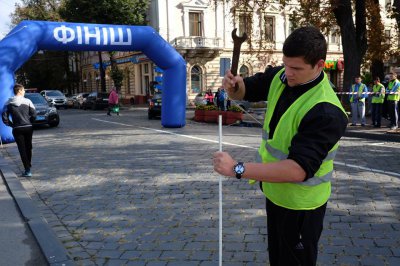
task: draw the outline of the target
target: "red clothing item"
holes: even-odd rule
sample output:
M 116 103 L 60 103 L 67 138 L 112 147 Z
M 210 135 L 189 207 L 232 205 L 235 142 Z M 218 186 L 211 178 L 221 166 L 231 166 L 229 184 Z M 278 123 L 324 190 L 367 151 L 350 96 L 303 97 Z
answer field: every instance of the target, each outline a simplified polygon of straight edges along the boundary
M 118 95 L 115 89 L 114 89 L 110 92 L 109 96 L 108 101 L 109 99 L 109 104 L 118 104 L 119 101 L 118 96 Z

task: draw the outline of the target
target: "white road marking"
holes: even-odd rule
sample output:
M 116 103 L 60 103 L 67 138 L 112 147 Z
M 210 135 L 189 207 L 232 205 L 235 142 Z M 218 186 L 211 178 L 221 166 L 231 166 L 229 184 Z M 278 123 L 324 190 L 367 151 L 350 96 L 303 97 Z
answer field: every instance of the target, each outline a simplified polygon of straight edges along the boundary
M 342 162 L 339 161 L 335 161 L 334 164 L 344 166 L 351 168 L 354 168 L 367 171 L 378 173 L 393 175 L 393 176 L 400 177 L 400 174 L 398 173 L 387 171 L 371 168 L 355 165 Z M 137 127 L 142 129 L 154 131 L 182 137 L 199 140 L 214 143 L 218 143 L 218 141 L 216 140 L 211 140 L 187 135 L 179 134 L 173 132 L 145 127 L 139 127 L 141 126 Z M 238 147 L 247 148 L 255 150 L 258 150 L 258 146 L 257 148 L 249 146 L 236 144 L 227 142 L 223 142 L 224 145 L 234 146 Z M 108 121 L 99 119 L 91 118 L 94 120 L 102 122 L 121 125 L 130 127 L 134 127 L 132 125 L 116 122 Z
M 192 139 L 204 141 L 214 143 L 218 143 L 218 140 L 211 140 L 203 138 L 196 137 L 188 135 L 180 134 L 164 130 L 162 130 L 151 128 L 143 127 L 139 126 L 136 128 L 140 128 L 144 129 L 158 132 L 187 138 Z M 223 142 L 224 145 L 240 147 L 246 148 L 253 149 L 257 150 L 258 148 L 251 147 L 246 145 L 241 145 L 227 142 Z M 103 122 L 108 123 L 121 125 L 130 127 L 134 127 L 132 125 L 116 122 L 109 121 L 93 118 L 92 119 L 94 120 Z

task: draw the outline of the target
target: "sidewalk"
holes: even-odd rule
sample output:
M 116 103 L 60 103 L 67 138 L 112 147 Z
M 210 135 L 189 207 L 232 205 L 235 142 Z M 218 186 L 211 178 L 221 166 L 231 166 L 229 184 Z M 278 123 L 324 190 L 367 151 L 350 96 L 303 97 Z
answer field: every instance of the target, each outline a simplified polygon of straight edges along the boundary
M 10 169 L 9 164 L 3 157 L 3 153 L 0 153 L 0 191 L 1 195 L 0 208 L 1 215 L 0 222 L 0 237 L 1 241 L 0 248 L 0 265 L 5 266 L 31 265 L 33 266 L 50 265 L 54 266 L 59 265 L 75 265 L 67 253 L 65 249 L 56 237 L 48 224 L 40 214 L 33 202 L 25 190 L 15 173 Z
M 400 128 L 392 130 L 386 125 L 390 123 L 386 119 L 382 119 L 382 128 L 376 128 L 372 126 L 371 117 L 367 115 L 367 124 L 364 128 L 359 125 L 357 126 L 350 126 L 350 123 L 349 123 L 344 136 L 348 137 L 363 138 L 391 142 L 400 142 Z M 237 124 L 237 126 L 261 127 L 263 126 L 259 123 L 263 123 L 263 116 L 255 114 L 244 114 L 243 120 L 241 124 Z M 255 117 L 259 122 L 255 121 Z

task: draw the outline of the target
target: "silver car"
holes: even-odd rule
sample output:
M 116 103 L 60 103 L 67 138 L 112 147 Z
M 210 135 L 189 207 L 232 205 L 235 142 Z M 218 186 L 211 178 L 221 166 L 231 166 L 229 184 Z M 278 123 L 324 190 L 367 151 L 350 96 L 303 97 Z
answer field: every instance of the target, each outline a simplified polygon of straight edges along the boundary
M 63 93 L 61 91 L 57 90 L 44 90 L 39 93 L 45 98 L 45 99 L 55 107 L 57 108 L 62 107 L 67 108 L 67 99 Z

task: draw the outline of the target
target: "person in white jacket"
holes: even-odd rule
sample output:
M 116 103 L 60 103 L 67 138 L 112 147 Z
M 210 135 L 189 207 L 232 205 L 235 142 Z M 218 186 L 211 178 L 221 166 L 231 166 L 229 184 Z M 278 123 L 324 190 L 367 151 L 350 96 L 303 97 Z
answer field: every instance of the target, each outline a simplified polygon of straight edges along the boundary
M 10 98 L 7 102 L 3 109 L 2 120 L 4 124 L 13 128 L 12 133 L 17 144 L 21 159 L 25 170 L 22 175 L 26 177 L 32 177 L 31 169 L 32 149 L 32 142 L 33 128 L 32 123 L 36 117 L 36 111 L 34 106 L 30 99 L 24 98 L 25 92 L 24 86 L 17 84 L 14 87 L 14 92 L 15 96 Z

